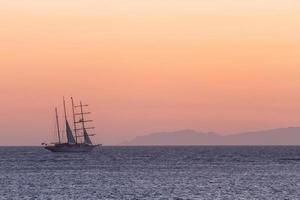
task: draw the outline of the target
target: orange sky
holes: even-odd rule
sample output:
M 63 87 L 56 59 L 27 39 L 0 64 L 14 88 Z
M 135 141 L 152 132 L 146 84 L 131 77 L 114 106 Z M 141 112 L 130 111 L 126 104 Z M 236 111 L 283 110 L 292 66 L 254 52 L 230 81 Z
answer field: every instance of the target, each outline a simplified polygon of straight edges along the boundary
M 42 142 L 49 142 L 53 137 L 53 107 L 58 104 L 60 109 L 62 96 L 73 96 L 91 104 L 97 134 L 96 141 L 106 144 L 115 144 L 134 137 L 156 131 L 166 131 L 186 128 L 230 134 L 242 131 L 291 126 L 300 126 L 300 0 L 241 0 L 237 1 L 229 0 L 154 0 L 150 1 L 138 0 L 59 0 L 37 0 L 8 1 L 0 0 L 0 87 L 1 95 L 0 102 L 2 106 L 0 120 L 0 145 L 38 145 Z

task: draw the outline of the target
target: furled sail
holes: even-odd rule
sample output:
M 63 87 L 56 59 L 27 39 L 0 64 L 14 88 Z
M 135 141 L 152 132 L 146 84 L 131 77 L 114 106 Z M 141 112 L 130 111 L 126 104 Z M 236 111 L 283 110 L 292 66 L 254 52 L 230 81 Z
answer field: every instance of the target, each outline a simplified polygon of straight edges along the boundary
M 75 144 L 76 143 L 72 133 L 72 131 L 69 124 L 67 120 L 66 121 L 66 129 L 67 139 L 69 144 Z
M 88 134 L 85 128 L 84 128 L 83 132 L 84 130 L 84 143 L 90 145 L 92 145 L 92 143 Z

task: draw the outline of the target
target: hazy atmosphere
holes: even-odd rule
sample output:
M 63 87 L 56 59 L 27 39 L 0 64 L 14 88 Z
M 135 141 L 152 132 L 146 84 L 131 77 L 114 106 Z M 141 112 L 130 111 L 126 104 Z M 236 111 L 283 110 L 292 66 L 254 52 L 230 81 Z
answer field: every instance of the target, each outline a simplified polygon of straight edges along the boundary
M 58 106 L 62 116 L 62 96 L 66 97 L 68 105 L 70 96 L 89 104 L 97 134 L 95 141 L 106 145 L 117 144 L 131 139 L 139 135 L 144 135 L 154 132 L 190 129 L 207 132 L 212 131 L 224 134 L 230 134 L 248 131 L 295 126 L 300 126 L 300 58 L 300 1 L 294 0 L 237 1 L 225 0 L 152 1 L 130 0 L 105 1 L 93 0 L 78 0 L 8 1 L 0 0 L 0 69 L 1 113 L 0 118 L 1 136 L 0 145 L 38 145 L 42 142 L 54 140 L 54 107 Z

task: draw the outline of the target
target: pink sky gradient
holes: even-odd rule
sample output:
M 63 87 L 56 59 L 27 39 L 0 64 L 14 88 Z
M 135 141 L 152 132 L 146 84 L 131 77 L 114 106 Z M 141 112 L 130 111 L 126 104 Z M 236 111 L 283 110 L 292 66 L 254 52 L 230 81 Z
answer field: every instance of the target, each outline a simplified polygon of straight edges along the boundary
M 166 131 L 187 128 L 206 131 L 216 131 L 226 134 L 236 133 L 241 131 L 293 126 L 300 126 L 300 1 L 292 0 L 241 1 L 224 0 L 204 1 L 192 0 L 184 1 L 166 0 L 162 1 L 124 0 L 111 1 L 93 0 L 69 0 L 21 1 L 0 1 L 0 68 L 1 113 L 0 120 L 1 133 L 0 145 L 38 145 L 42 142 L 50 142 L 54 137 L 54 106 L 58 105 L 61 110 L 62 96 L 68 97 L 72 95 L 75 99 L 90 103 L 97 135 L 95 139 L 98 143 L 114 144 L 155 131 Z

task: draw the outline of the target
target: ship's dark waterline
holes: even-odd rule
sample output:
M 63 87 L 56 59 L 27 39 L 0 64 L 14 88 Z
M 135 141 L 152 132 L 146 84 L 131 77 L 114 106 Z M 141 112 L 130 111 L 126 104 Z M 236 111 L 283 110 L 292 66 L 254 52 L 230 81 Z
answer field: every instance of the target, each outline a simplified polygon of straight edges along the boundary
M 90 154 L 84 153 L 52 153 L 37 147 L 4 147 L 0 148 L 0 199 L 108 199 L 300 199 L 300 147 L 214 147 L 102 147 L 102 151 L 96 151 Z

